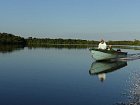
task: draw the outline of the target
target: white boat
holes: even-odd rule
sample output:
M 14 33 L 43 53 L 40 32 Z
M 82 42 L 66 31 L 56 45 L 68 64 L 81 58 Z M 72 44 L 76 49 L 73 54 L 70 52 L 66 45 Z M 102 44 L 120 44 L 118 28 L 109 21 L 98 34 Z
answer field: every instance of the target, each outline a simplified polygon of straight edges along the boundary
M 96 49 L 92 48 L 91 50 L 90 48 L 91 55 L 92 53 L 92 57 L 97 61 L 99 61 L 110 60 L 119 58 L 123 58 L 127 56 L 127 52 L 124 52 L 112 50 L 108 50 Z

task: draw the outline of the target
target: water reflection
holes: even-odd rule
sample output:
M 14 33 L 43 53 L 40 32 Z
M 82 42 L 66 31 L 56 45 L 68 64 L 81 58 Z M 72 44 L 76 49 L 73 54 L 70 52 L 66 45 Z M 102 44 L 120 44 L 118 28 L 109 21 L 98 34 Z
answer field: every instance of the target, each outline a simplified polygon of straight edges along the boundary
M 126 45 L 113 45 L 113 49 L 114 48 L 127 49 L 140 50 L 140 46 L 136 46 Z
M 60 45 L 62 44 L 58 45 L 60 44 L 48 45 L 44 44 L 46 45 L 40 44 L 42 45 L 30 45 L 26 46 L 22 45 L 0 45 L 0 53 L 11 53 L 11 52 L 19 50 L 24 49 L 24 47 L 27 47 L 29 49 L 42 48 L 47 49 L 51 48 L 60 49 L 85 49 L 89 48 L 87 49 L 92 48 L 97 46 L 91 45 L 83 45 L 85 44 L 81 45 L 83 44 L 78 45 L 77 43 L 77 45 L 73 44 L 66 44 L 62 45 L 64 44 Z M 140 46 L 132 47 L 134 46 L 113 46 L 114 48 L 118 48 L 131 49 L 140 50 Z
M 123 67 L 127 66 L 127 62 L 125 61 L 117 61 L 115 62 L 93 62 L 89 71 L 89 74 L 92 75 L 98 75 L 98 77 L 100 81 L 104 81 L 106 78 L 106 73 L 112 72 L 117 70 Z
M 0 53 L 11 53 L 11 52 L 24 49 L 24 47 L 27 47 L 29 49 L 42 48 L 47 49 L 52 48 L 61 49 L 65 48 L 66 49 L 85 49 L 89 47 L 90 46 L 84 45 L 37 45 L 39 46 L 35 45 L 36 46 L 32 45 L 27 46 L 21 45 L 0 45 Z
M 0 53 L 11 53 L 11 52 L 24 49 L 25 46 L 21 45 L 0 45 Z
M 82 44 L 84 45 L 78 44 L 80 45 L 76 44 L 78 45 L 74 44 L 59 44 L 45 45 L 47 44 L 43 45 L 44 44 L 40 45 L 28 45 L 29 50 L 30 49 L 35 48 L 51 48 L 64 49 L 62 48 L 71 49 L 85 49 L 91 47 L 90 45 L 86 45 Z M 93 46 L 92 45 L 92 47 L 93 47 Z

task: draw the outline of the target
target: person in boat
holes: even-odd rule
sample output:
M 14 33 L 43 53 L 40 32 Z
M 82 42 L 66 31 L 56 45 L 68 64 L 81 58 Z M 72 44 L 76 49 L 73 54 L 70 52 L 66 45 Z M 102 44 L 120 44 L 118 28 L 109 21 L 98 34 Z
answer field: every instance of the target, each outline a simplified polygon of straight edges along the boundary
M 113 50 L 112 47 L 112 45 L 108 45 L 107 48 L 107 50 Z
M 106 42 L 102 39 L 98 46 L 98 49 L 104 49 L 104 51 L 107 47 Z

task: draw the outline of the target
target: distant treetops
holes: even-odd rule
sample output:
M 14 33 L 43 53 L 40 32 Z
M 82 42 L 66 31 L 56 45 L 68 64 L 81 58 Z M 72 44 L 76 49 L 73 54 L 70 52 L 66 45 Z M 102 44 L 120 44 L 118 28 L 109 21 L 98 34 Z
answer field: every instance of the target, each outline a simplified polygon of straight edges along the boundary
M 62 45 L 60 44 L 65 45 L 96 45 L 100 42 L 99 41 L 89 40 L 73 39 L 64 39 L 60 38 L 56 39 L 44 38 L 34 38 L 30 37 L 26 39 L 22 37 L 13 35 L 13 34 L 4 33 L 0 33 L 0 45 L 27 45 L 25 46 L 32 45 L 38 45 L 36 46 L 43 45 L 59 45 L 57 44 Z M 140 45 L 140 40 L 135 39 L 134 41 L 110 41 L 106 42 L 107 44 L 116 45 Z
M 8 45 L 8 44 L 11 45 L 22 44 L 26 44 L 26 40 L 23 38 L 19 36 L 11 35 L 13 34 L 4 33 L 0 33 L 0 44 L 5 45 L 5 44 Z

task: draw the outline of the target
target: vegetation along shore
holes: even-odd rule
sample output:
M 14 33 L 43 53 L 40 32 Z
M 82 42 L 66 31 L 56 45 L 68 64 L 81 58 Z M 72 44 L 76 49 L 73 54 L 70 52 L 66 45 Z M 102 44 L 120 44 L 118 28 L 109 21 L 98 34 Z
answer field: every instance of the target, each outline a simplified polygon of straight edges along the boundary
M 99 41 L 91 40 L 73 39 L 64 39 L 60 38 L 56 39 L 44 38 L 33 38 L 31 37 L 25 38 L 15 35 L 7 33 L 0 33 L 0 45 L 18 45 L 29 46 L 27 47 L 32 46 L 39 46 L 37 47 L 41 46 L 54 45 L 78 45 L 85 46 L 83 45 L 89 46 L 96 45 L 100 42 Z M 123 41 L 107 41 L 107 44 L 116 45 L 138 45 L 139 47 L 140 43 L 140 40 L 134 39 L 136 40 L 130 41 L 127 40 Z

